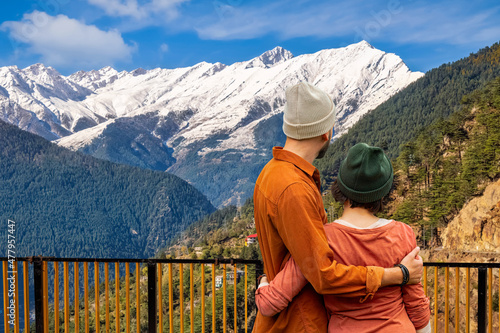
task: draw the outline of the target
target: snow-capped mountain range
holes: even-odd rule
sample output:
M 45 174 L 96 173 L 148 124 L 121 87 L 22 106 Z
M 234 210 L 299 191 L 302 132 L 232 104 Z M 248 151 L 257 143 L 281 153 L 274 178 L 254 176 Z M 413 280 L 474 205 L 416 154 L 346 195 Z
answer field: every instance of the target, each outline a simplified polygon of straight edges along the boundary
M 81 71 L 68 76 L 61 75 L 55 69 L 38 64 L 22 69 L 12 66 L 0 68 L 0 119 L 56 142 L 62 146 L 118 162 L 159 170 L 172 172 L 190 182 L 203 192 L 217 206 L 225 205 L 250 196 L 259 171 L 271 156 L 271 146 L 285 143 L 281 128 L 286 88 L 301 81 L 308 81 L 332 95 L 337 110 L 336 134 L 343 133 L 365 114 L 424 74 L 417 72 L 411 72 L 399 57 L 376 49 L 364 41 L 343 48 L 328 49 L 295 57 L 287 50 L 277 47 L 251 60 L 230 65 L 203 62 L 187 68 L 124 71 L 118 72 L 110 67 L 87 72 Z

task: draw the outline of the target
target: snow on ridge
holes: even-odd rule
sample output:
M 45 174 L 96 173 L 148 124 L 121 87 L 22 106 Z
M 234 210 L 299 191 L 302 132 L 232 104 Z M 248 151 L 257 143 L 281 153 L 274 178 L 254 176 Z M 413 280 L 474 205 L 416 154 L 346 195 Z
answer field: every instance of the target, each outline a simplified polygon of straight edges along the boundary
M 59 145 L 75 151 L 79 150 L 79 149 L 91 144 L 94 139 L 101 135 L 102 131 L 110 124 L 114 123 L 116 119 L 112 119 L 97 125 L 93 127 L 76 133 L 72 135 L 55 140 L 55 142 Z
M 241 149 L 241 134 L 248 135 L 257 123 L 271 114 L 282 112 L 286 88 L 301 81 L 308 81 L 331 94 L 337 106 L 338 118 L 336 132 L 340 133 L 355 123 L 361 116 L 422 75 L 422 73 L 412 73 L 397 55 L 378 50 L 365 41 L 342 48 L 321 50 L 313 54 L 305 54 L 294 57 L 288 50 L 277 47 L 247 61 L 230 65 L 202 62 L 189 67 L 170 69 L 157 68 L 149 70 L 140 69 L 119 72 L 109 66 L 96 71 L 80 71 L 65 77 L 40 64 L 33 65 L 32 71 L 38 70 L 46 74 L 48 82 L 41 82 L 47 89 L 40 93 L 30 95 L 28 91 L 20 95 L 17 90 L 6 87 L 1 74 L 5 67 L 0 68 L 0 84 L 12 97 L 20 99 L 22 108 L 33 105 L 53 113 L 55 119 L 73 133 L 70 137 L 57 140 L 60 144 L 82 147 L 90 142 L 88 138 L 94 137 L 116 118 L 146 115 L 151 113 L 163 118 L 173 115 L 189 114 L 189 119 L 179 123 L 181 129 L 168 140 L 170 144 L 182 135 L 183 140 L 177 150 L 222 131 L 229 133 L 229 139 L 222 141 L 213 149 L 222 150 L 234 147 Z M 79 131 L 75 126 L 86 119 L 97 125 Z M 39 82 L 32 76 L 24 81 L 31 86 Z M 254 147 L 254 142 L 247 139 L 246 149 Z M 9 68 L 10 71 L 24 73 L 25 69 Z M 248 115 L 251 107 L 255 108 L 256 115 Z M 255 106 L 256 101 L 263 101 L 261 106 Z M 63 95 L 57 89 L 63 89 Z

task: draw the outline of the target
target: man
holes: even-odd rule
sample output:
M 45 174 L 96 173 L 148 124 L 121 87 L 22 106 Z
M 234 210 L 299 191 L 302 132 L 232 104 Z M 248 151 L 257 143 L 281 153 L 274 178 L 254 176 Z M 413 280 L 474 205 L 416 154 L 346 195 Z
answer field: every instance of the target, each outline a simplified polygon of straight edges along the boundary
M 360 301 L 373 296 L 379 287 L 404 283 L 404 279 L 413 284 L 419 282 L 422 274 L 422 260 L 418 256 L 418 247 L 400 262 L 408 269 L 398 267 L 392 268 L 347 266 L 338 264 L 334 259 L 332 250 L 328 246 L 323 226 L 327 221 L 320 190 L 320 179 L 318 170 L 312 165 L 314 159 L 323 157 L 331 139 L 335 116 L 334 105 L 329 96 L 319 89 L 307 83 L 303 82 L 287 89 L 283 129 L 287 139 L 284 148 L 277 147 L 273 148 L 273 158 L 263 169 L 256 183 L 254 194 L 255 221 L 266 274 L 271 281 L 291 255 L 310 284 L 303 288 L 284 311 L 273 317 L 264 317 L 258 312 L 253 332 L 327 332 L 328 317 L 320 294 L 333 294 L 349 297 L 360 297 Z

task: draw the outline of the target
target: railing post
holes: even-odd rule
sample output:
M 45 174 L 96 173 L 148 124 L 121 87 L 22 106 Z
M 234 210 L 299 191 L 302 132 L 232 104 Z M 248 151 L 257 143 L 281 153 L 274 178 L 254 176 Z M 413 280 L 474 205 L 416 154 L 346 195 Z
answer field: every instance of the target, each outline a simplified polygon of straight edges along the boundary
M 477 312 L 478 328 L 478 333 L 486 333 L 487 325 L 487 267 L 479 267 L 478 270 L 478 308 Z
M 147 266 L 148 268 L 148 333 L 156 333 L 157 310 L 156 301 L 156 264 L 153 262 L 148 262 Z
M 35 310 L 36 332 L 39 333 L 44 333 L 44 315 L 43 310 L 44 306 L 43 297 L 43 273 L 42 262 L 41 258 L 34 258 L 34 278 L 35 300 Z
M 261 275 L 264 274 L 264 270 L 262 261 L 258 263 L 255 266 L 256 273 L 255 278 L 255 287 L 257 290 L 258 286 L 258 280 Z

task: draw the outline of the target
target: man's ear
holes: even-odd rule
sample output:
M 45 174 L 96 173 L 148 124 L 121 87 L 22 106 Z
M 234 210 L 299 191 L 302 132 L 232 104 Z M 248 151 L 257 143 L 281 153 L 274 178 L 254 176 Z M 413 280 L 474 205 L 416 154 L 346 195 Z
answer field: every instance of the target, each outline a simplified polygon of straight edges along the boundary
M 328 133 L 326 133 L 321 136 L 322 140 L 323 141 L 325 142 L 329 140 L 329 136 Z

